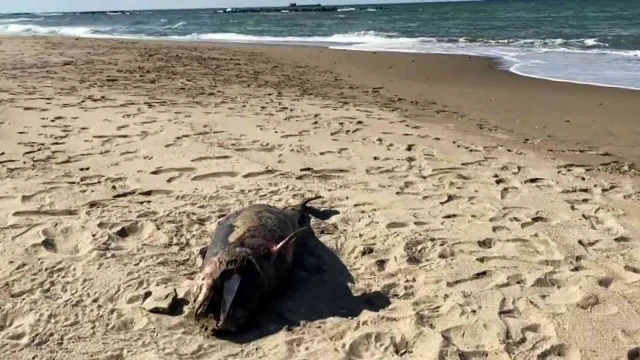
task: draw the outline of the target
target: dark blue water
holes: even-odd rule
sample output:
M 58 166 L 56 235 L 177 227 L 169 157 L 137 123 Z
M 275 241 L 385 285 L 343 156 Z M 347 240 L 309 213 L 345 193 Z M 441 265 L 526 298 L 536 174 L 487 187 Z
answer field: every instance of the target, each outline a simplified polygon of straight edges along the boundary
M 358 6 L 344 6 L 334 12 L 286 12 L 237 14 L 225 13 L 223 9 L 140 11 L 88 14 L 69 13 L 55 14 L 0 15 L 0 34 L 50 35 L 152 39 L 162 38 L 180 40 L 226 42 L 304 44 L 365 51 L 392 51 L 481 55 L 495 57 L 503 63 L 505 68 L 523 75 L 559 80 L 640 89 L 640 0 L 543 0 L 515 1 L 492 1 L 387 5 L 387 11 Z

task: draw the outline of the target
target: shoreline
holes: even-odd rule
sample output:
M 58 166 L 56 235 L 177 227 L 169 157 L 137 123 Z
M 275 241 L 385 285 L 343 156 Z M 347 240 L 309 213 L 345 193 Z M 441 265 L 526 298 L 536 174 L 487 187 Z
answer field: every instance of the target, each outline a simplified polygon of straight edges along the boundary
M 170 38 L 148 38 L 125 35 L 120 36 L 112 35 L 68 35 L 46 34 L 7 34 L 1 33 L 0 37 L 49 37 L 93 39 L 104 40 L 137 41 L 169 43 L 181 43 L 196 44 L 203 43 L 212 45 L 231 46 L 237 45 L 242 46 L 254 46 L 259 47 L 263 46 L 290 47 L 306 47 L 319 48 L 340 51 L 345 51 L 364 52 L 369 53 L 374 52 L 398 54 L 419 55 L 469 56 L 475 58 L 489 59 L 500 65 L 502 70 L 520 76 L 534 79 L 565 83 L 636 91 L 640 91 L 640 87 L 636 87 L 620 85 L 615 85 L 558 78 L 540 75 L 534 75 L 514 69 L 518 64 L 509 65 L 507 60 L 499 56 L 459 53 L 433 52 L 417 52 L 398 50 L 369 50 L 342 48 L 336 43 L 328 43 L 280 42 L 264 42 L 213 40 L 202 40 Z
M 261 54 L 279 61 L 292 61 L 336 74 L 349 83 L 366 88 L 383 87 L 374 93 L 370 91 L 366 94 L 353 92 L 352 96 L 374 105 L 391 104 L 391 108 L 409 112 L 419 120 L 453 127 L 456 131 L 477 136 L 489 136 L 492 140 L 534 151 L 546 156 L 562 158 L 568 161 L 592 166 L 611 162 L 640 163 L 640 146 L 635 140 L 640 134 L 634 125 L 634 118 L 640 111 L 640 103 L 636 102 L 637 90 L 561 81 L 522 75 L 501 67 L 502 63 L 497 58 L 455 54 L 431 54 L 383 51 L 370 51 L 335 49 L 312 45 L 255 44 L 163 39 L 123 39 L 78 37 L 79 40 L 150 44 L 214 49 L 223 48 Z M 33 35 L 28 37 L 66 41 L 75 41 L 72 37 Z M 20 36 L 3 36 L 8 39 L 24 37 Z

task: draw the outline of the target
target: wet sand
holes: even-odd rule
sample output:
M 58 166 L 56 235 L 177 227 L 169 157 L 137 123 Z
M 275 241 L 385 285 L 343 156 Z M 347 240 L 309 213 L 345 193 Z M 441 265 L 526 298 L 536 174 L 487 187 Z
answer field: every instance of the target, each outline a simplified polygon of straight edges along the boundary
M 610 153 L 631 162 L 640 160 L 638 115 L 640 111 L 640 91 L 551 81 L 525 77 L 509 72 L 493 59 L 453 55 L 361 52 L 299 47 L 251 47 L 252 52 L 256 50 L 283 60 L 295 61 L 339 74 L 341 78 L 365 88 L 382 87 L 376 96 L 389 98 L 393 105 L 409 110 L 421 120 L 454 125 L 457 131 L 474 134 L 482 133 L 512 140 L 537 151 L 568 155 L 591 152 Z M 595 164 L 602 159 L 573 156 L 581 161 Z M 371 92 L 365 92 L 364 97 L 371 97 Z
M 498 71 L 490 60 L 458 57 L 352 53 L 322 49 L 54 38 L 1 38 L 0 48 L 0 235 L 0 352 L 8 358 L 67 359 L 77 358 L 122 359 L 635 359 L 640 341 L 640 220 L 640 178 L 629 157 L 615 157 L 605 152 L 630 148 L 631 126 L 615 141 L 592 128 L 577 126 L 592 123 L 618 130 L 633 112 L 633 92 L 533 80 Z M 238 208 L 260 202 L 284 207 L 316 194 L 325 198 L 316 205 L 341 212 L 329 220 L 312 223 L 317 237 L 306 242 L 305 263 L 295 272 L 290 289 L 268 307 L 249 333 L 221 340 L 205 335 L 189 318 L 188 292 L 197 270 L 199 248 L 206 245 L 218 219 Z M 172 302 L 149 303 L 168 294 Z M 166 310 L 167 315 L 148 311 L 153 307 Z M 514 116 L 524 125 L 510 127 Z

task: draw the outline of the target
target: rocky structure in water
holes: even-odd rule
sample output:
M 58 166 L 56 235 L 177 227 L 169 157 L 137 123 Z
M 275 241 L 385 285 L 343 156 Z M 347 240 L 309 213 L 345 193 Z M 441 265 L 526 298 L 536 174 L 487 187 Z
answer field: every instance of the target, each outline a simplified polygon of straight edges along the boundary
M 347 10 L 356 11 L 386 11 L 391 10 L 391 8 L 379 6 L 324 6 L 320 4 L 314 5 L 297 5 L 296 3 L 292 3 L 286 7 L 267 7 L 245 8 L 230 8 L 218 11 L 218 13 L 254 13 L 293 12 L 334 12 Z

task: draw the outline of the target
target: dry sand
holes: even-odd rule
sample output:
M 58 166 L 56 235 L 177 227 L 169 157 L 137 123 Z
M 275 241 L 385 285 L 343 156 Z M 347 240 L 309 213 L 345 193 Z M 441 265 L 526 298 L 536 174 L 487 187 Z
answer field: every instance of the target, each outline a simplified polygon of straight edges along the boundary
M 640 248 L 638 228 L 639 172 L 620 163 L 584 167 L 526 149 L 502 144 L 504 137 L 463 134 L 426 116 L 419 119 L 388 101 L 380 104 L 379 90 L 349 83 L 348 78 L 262 51 L 220 46 L 42 38 L 2 38 L 0 46 L 0 272 L 0 351 L 3 359 L 635 359 L 634 348 L 640 345 Z M 180 302 L 166 315 L 148 312 L 141 305 L 147 296 L 167 289 L 183 296 L 197 270 L 197 253 L 221 216 L 250 203 L 293 204 L 313 194 L 326 197 L 318 204 L 341 212 L 329 221 L 313 223 L 321 243 L 309 255 L 309 267 L 296 272 L 291 290 L 263 316 L 257 329 L 237 338 L 221 340 L 205 335 L 185 317 L 190 305 Z M 365 90 L 371 97 L 348 95 Z

